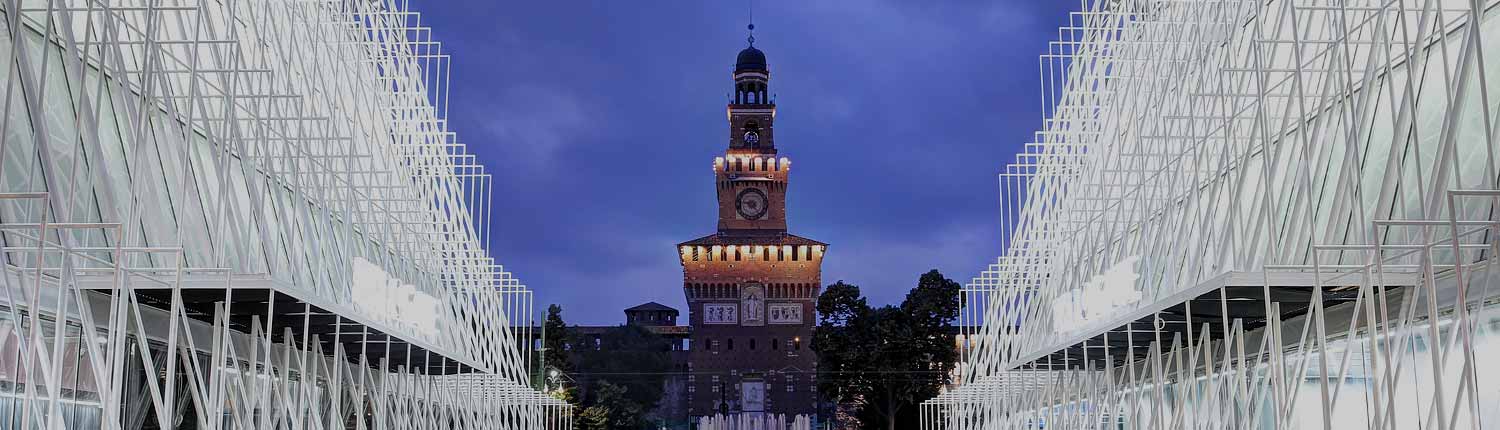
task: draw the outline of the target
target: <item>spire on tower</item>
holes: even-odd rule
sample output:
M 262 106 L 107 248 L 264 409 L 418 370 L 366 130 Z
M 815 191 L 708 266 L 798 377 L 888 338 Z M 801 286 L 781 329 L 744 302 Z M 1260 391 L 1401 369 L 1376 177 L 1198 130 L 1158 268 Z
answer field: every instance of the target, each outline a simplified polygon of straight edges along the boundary
M 746 2 L 749 6 L 749 22 L 747 27 L 749 34 L 747 41 L 752 48 L 755 40 L 753 33 L 755 26 L 753 22 L 753 2 Z

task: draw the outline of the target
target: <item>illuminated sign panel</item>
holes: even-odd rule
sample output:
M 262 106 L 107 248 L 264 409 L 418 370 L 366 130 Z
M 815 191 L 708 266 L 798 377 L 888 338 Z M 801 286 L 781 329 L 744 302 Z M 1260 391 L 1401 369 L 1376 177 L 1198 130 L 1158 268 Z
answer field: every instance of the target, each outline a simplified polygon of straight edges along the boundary
M 1061 294 L 1052 301 L 1053 328 L 1057 332 L 1064 332 L 1081 328 L 1112 315 L 1120 309 L 1138 302 L 1141 298 L 1141 293 L 1134 285 L 1139 276 L 1134 269 L 1139 257 L 1132 256 L 1124 259 L 1088 281 L 1079 289 L 1071 289 Z
M 438 315 L 441 303 L 439 299 L 419 290 L 414 286 L 392 276 L 379 266 L 360 257 L 353 257 L 352 270 L 354 282 L 351 293 L 356 308 L 363 314 L 374 318 L 396 329 L 430 338 L 435 336 L 441 331 Z

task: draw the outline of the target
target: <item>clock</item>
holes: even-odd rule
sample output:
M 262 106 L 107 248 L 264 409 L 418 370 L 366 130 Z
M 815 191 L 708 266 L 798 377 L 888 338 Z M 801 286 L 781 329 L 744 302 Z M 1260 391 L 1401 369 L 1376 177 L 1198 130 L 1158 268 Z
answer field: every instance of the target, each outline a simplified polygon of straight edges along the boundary
M 759 140 L 759 134 L 755 131 L 747 131 L 743 137 L 743 141 L 747 144 L 753 146 L 758 144 Z
M 759 189 L 753 188 L 747 188 L 738 194 L 736 200 L 736 209 L 741 217 L 751 220 L 756 220 L 762 218 L 765 214 L 767 210 L 767 198 L 764 192 Z

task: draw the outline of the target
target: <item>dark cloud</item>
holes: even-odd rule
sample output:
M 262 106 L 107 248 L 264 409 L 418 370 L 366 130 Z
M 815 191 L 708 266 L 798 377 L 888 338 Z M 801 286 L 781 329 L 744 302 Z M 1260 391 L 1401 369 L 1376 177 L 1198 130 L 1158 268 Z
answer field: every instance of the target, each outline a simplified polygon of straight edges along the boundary
M 744 2 L 659 1 L 467 2 L 415 0 L 412 5 L 453 58 L 450 120 L 455 130 L 496 176 L 491 252 L 537 291 L 538 303 L 562 303 L 572 321 L 590 324 L 619 324 L 622 308 L 650 300 L 682 307 L 681 280 L 673 244 L 712 232 L 715 214 L 710 162 L 725 145 L 724 109 L 734 54 L 744 46 Z M 757 46 L 766 50 L 778 99 L 778 145 L 793 161 L 789 212 L 792 231 L 832 243 L 823 278 L 861 284 L 877 303 L 899 301 L 921 273 L 933 267 L 964 281 L 993 260 L 999 249 L 997 172 L 1041 122 L 1037 60 L 1075 2 L 818 0 L 756 2 Z

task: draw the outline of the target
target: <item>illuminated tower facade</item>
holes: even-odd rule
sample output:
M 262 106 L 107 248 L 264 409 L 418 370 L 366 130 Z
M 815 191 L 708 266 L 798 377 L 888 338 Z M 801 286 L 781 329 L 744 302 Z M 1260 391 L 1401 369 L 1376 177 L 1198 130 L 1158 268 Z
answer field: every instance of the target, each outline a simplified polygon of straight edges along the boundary
M 735 87 L 727 109 L 728 135 L 726 152 L 712 162 L 718 207 L 717 232 L 678 245 L 684 272 L 684 291 L 689 307 L 689 323 L 694 327 L 689 362 L 688 414 L 695 417 L 720 413 L 813 415 L 816 403 L 816 359 L 810 347 L 814 325 L 814 302 L 820 290 L 821 265 L 826 247 L 824 243 L 787 233 L 787 203 L 790 159 L 777 153 L 774 126 L 776 108 L 769 89 L 770 73 L 764 53 L 753 46 L 753 37 L 750 46 L 739 52 L 733 74 Z

